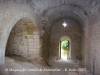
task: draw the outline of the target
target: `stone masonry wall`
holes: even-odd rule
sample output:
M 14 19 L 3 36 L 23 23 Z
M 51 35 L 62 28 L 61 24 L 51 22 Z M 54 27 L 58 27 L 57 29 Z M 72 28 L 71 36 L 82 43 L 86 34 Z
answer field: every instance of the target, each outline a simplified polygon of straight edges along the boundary
M 24 25 L 19 23 L 17 23 L 12 30 L 9 37 L 7 44 L 6 50 L 6 54 L 15 54 L 25 56 L 27 56 L 28 50 L 28 42 L 27 33 Z
M 39 58 L 39 51 L 40 53 L 39 49 L 40 47 L 39 44 L 40 46 L 39 41 L 39 36 L 38 31 L 35 30 L 38 30 L 34 28 L 32 24 L 30 25 L 31 24 L 26 22 L 26 24 L 24 21 L 20 21 L 16 23 L 16 24 L 12 30 L 9 37 L 6 49 L 6 54 L 13 54 L 20 55 L 27 58 L 34 59 Z
M 90 53 L 89 58 L 91 59 L 89 59 L 91 71 L 92 72 L 96 73 L 94 74 L 96 75 L 100 75 L 100 70 L 99 72 L 100 68 L 100 49 L 99 51 L 100 47 L 100 22 L 95 23 L 94 25 L 90 26 L 90 31 L 91 29 L 90 33 L 91 31 L 91 36 L 90 41 L 91 39 L 90 44 Z
M 65 29 L 62 25 L 62 22 L 63 24 L 64 20 L 62 20 L 56 23 L 56 25 L 55 23 L 53 28 L 52 31 L 50 41 L 50 46 L 49 50 L 50 52 L 50 56 L 56 57 L 59 58 L 59 46 L 60 38 L 65 35 L 66 36 L 70 37 L 71 41 L 71 59 L 76 59 L 74 58 L 81 59 L 82 59 L 82 31 L 78 24 L 74 21 L 70 19 L 67 19 L 65 20 L 68 25 Z

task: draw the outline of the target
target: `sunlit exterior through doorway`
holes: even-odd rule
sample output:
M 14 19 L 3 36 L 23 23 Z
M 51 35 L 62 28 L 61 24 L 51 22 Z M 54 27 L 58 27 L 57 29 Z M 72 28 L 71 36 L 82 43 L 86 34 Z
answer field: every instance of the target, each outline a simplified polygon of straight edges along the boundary
M 65 40 L 61 42 L 61 59 L 63 59 L 67 60 L 68 59 L 69 49 L 69 41 L 67 40 Z

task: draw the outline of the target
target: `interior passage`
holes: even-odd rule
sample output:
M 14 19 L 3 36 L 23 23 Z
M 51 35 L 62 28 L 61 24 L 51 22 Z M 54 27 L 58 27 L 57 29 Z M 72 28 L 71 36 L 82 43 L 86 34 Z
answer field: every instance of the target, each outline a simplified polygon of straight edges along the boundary
M 51 75 L 100 75 L 100 0 L 0 0 L 0 75 Z M 35 71 L 31 71 L 31 72 L 27 71 L 19 72 L 15 72 L 11 71 L 12 69 L 8 70 L 7 68 L 14 68 L 14 69 L 21 68 L 25 68 L 30 69 L 34 68 L 38 69 L 40 68 L 44 69 L 43 71 L 39 71 L 39 72 Z M 62 69 L 59 71 L 45 71 L 45 70 L 56 69 L 54 68 L 58 69 Z M 70 68 L 77 70 L 75 71 L 68 71 L 72 69 Z M 80 70 L 82 71 L 76 71 L 78 70 L 76 69 Z

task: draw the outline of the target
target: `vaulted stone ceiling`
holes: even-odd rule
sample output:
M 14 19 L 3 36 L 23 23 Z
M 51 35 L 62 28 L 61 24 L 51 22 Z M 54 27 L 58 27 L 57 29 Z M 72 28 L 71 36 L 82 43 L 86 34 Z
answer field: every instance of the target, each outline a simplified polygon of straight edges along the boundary
M 65 18 L 69 18 L 74 20 L 80 24 L 82 28 L 83 27 L 85 26 L 83 25 L 87 25 L 86 24 L 89 20 L 93 21 L 92 20 L 91 16 L 95 13 L 94 12 L 98 10 L 100 4 L 100 0 L 0 0 L 2 1 L 6 1 L 4 2 L 9 1 L 13 1 L 18 3 L 22 3 L 23 5 L 23 3 L 27 4 L 33 9 L 36 14 L 38 18 L 39 19 L 37 19 L 40 24 L 41 24 L 43 20 L 47 22 L 46 23 L 45 25 L 49 27 L 51 27 L 52 24 L 53 26 L 53 24 L 61 19 Z
M 98 0 L 27 0 L 27 1 L 33 8 L 34 9 L 38 9 L 36 10 L 40 13 L 42 13 L 49 10 L 53 8 L 55 8 L 62 5 L 67 5 L 79 8 L 84 11 L 87 16 L 88 13 L 88 16 L 91 11 L 91 8 L 99 3 L 98 1 L 100 0 L 96 1 Z M 70 8 L 70 10 L 71 10 L 71 9 Z
M 99 5 L 100 0 L 99 2 L 99 0 L 27 0 L 27 2 L 32 8 L 33 6 L 33 10 L 37 13 L 40 20 L 46 20 L 45 21 L 48 23 L 46 25 L 50 28 L 53 24 L 61 19 L 65 18 L 69 18 L 74 20 L 80 24 L 82 28 L 83 27 L 84 27 L 89 20 L 91 20 L 91 15 L 98 9 Z M 40 19 L 40 15 L 42 18 Z M 95 9 L 95 11 L 93 10 Z M 95 8 L 96 7 L 96 10 Z

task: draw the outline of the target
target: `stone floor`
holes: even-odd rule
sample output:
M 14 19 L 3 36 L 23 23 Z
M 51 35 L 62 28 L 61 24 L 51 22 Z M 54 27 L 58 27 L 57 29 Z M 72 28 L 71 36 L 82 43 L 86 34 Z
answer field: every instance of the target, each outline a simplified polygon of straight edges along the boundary
M 51 70 L 50 75 L 94 75 L 92 74 L 91 74 L 89 70 L 85 68 L 79 63 L 82 63 L 78 61 L 76 62 L 75 62 L 71 60 L 67 60 L 63 59 L 65 60 L 58 60 L 54 62 L 56 63 L 52 64 L 54 65 L 49 68 L 54 69 L 56 69 L 54 68 L 61 69 L 60 71 L 52 71 Z
M 60 60 L 54 61 L 53 65 L 49 67 L 46 66 L 42 64 L 38 63 L 35 61 L 31 62 L 24 58 L 20 57 L 10 57 L 12 58 L 6 57 L 5 60 L 5 64 L 7 65 L 3 66 L 5 65 L 0 66 L 0 75 L 92 75 L 86 71 L 87 72 L 79 72 L 78 73 L 77 68 L 81 68 L 83 67 L 79 67 L 79 65 L 73 61 L 65 60 Z M 35 70 L 37 71 L 34 71 Z
M 56 71 L 52 72 L 54 71 L 50 72 L 51 74 L 52 75 L 63 75 L 61 74 L 66 75 L 78 75 L 77 72 L 78 71 L 72 71 L 75 69 L 75 65 L 76 65 L 78 64 L 72 61 L 64 60 L 58 60 L 53 64 L 54 65 L 49 68 L 55 69 L 53 68 L 62 69 L 60 71 Z M 71 70 L 71 71 L 70 72 L 70 70 Z
M 50 72 L 40 71 L 40 69 L 49 68 L 46 66 L 42 66 L 42 65 L 37 63 L 37 62 L 34 61 L 34 63 L 31 63 L 27 61 L 27 60 L 22 58 L 14 57 L 16 60 L 12 59 L 8 57 L 4 58 L 7 60 L 5 62 L 6 66 L 2 65 L 1 67 L 0 65 L 0 72 L 1 70 L 0 75 L 50 75 Z

